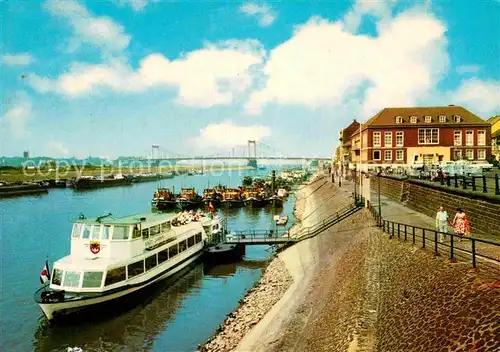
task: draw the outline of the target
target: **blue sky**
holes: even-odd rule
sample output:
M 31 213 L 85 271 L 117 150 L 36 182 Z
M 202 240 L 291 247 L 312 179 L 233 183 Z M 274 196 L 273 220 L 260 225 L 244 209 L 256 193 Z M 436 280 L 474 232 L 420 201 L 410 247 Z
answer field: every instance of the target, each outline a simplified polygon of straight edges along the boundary
M 496 0 L 447 2 L 443 1 L 414 2 L 391 0 L 384 2 L 348 1 L 312 2 L 231 2 L 135 0 L 84 1 L 68 0 L 24 1 L 0 0 L 1 31 L 0 58 L 2 107 L 1 116 L 1 155 L 20 155 L 25 148 L 38 156 L 101 156 L 113 158 L 122 155 L 144 155 L 154 143 L 183 155 L 223 153 L 252 139 L 260 140 L 284 154 L 296 156 L 329 156 L 332 152 L 338 131 L 355 118 L 363 122 L 385 106 L 462 105 L 484 118 L 500 113 L 500 2 Z

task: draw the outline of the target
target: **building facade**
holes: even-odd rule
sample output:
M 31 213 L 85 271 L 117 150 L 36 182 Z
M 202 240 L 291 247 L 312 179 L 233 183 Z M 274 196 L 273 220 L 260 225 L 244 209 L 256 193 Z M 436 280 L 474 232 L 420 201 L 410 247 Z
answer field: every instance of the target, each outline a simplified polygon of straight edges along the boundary
M 491 125 L 492 151 L 492 155 L 496 160 L 500 160 L 500 115 L 496 115 L 487 120 Z
M 391 166 L 407 166 L 415 163 L 436 164 L 444 161 L 463 160 L 488 160 L 491 155 L 491 128 L 489 123 L 462 107 L 452 105 L 443 107 L 385 108 L 362 125 L 360 131 L 355 131 L 350 138 L 352 145 L 359 145 L 360 163 L 364 165 Z M 353 152 L 357 148 L 353 147 Z
M 352 146 L 352 142 L 350 138 L 354 131 L 359 130 L 361 124 L 355 120 L 347 127 L 343 129 L 339 132 L 339 141 L 340 145 L 339 149 L 339 159 L 338 157 L 339 164 L 338 166 L 341 172 L 343 172 L 349 169 L 349 167 L 356 163 L 356 158 L 353 159 L 351 154 Z

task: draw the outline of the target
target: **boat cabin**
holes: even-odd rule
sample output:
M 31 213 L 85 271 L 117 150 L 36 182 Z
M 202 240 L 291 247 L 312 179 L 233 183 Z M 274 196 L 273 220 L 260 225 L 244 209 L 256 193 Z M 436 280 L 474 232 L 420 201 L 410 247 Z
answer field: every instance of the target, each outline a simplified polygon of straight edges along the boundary
M 172 198 L 172 194 L 168 188 L 158 188 L 155 193 L 154 195 L 154 199 L 169 200 Z
M 180 194 L 180 198 L 184 198 L 190 200 L 195 199 L 197 195 L 197 194 L 194 188 L 182 188 Z
M 224 198 L 225 200 L 229 199 L 236 200 L 240 200 L 241 193 L 240 189 L 227 189 L 224 193 Z

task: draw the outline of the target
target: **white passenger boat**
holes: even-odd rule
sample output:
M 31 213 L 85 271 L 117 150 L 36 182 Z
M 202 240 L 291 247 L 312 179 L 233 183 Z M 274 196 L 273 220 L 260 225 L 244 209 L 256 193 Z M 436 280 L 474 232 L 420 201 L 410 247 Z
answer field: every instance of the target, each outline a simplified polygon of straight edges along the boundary
M 121 298 L 153 284 L 178 272 L 199 258 L 202 253 L 206 239 L 221 230 L 219 218 L 195 214 L 174 214 L 149 213 L 128 216 L 114 219 L 111 214 L 94 219 L 87 219 L 82 217 L 74 222 L 71 237 L 71 254 L 55 261 L 52 275 L 42 274 L 47 276 L 49 282 L 35 293 L 35 299 L 48 320 L 75 312 L 90 306 L 95 309 L 96 305 Z

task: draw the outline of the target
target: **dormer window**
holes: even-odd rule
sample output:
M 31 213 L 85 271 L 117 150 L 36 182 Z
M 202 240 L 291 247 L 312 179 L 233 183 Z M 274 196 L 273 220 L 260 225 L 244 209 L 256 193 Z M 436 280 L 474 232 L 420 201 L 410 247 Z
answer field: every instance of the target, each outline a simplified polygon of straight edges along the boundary
M 432 121 L 432 116 L 425 116 L 425 123 L 431 123 Z
M 440 115 L 439 117 L 439 121 L 440 123 L 444 123 L 448 120 L 447 119 L 445 115 Z
M 404 121 L 403 120 L 402 116 L 396 116 L 396 124 L 400 124 Z
M 417 123 L 418 119 L 417 116 L 411 116 L 410 118 L 410 122 L 413 123 Z
M 461 116 L 459 115 L 454 115 L 453 118 L 454 118 L 454 122 L 458 123 L 461 122 L 462 122 Z

